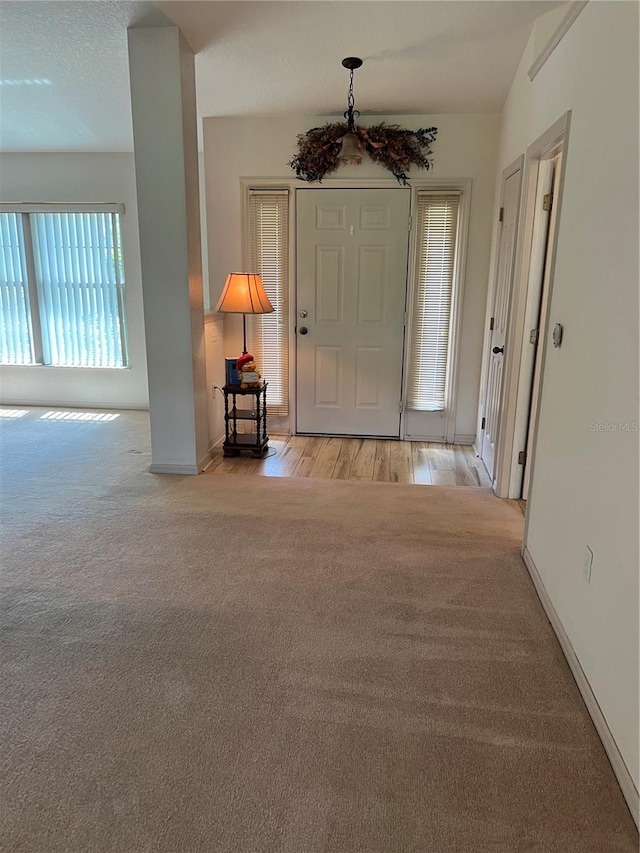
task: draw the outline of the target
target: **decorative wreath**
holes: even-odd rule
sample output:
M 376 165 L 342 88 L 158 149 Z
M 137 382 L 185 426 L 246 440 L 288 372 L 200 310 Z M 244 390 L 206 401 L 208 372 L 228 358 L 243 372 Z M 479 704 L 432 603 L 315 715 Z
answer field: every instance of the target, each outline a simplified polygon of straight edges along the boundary
M 438 128 L 421 128 L 415 131 L 404 129 L 397 125 L 387 125 L 383 123 L 370 127 L 355 126 L 354 130 L 361 150 L 366 151 L 373 162 L 379 163 L 391 172 L 401 185 L 409 183 L 407 173 L 412 165 L 429 170 L 432 166 L 430 145 L 435 141 Z M 306 133 L 298 136 L 298 153 L 289 163 L 299 179 L 309 182 L 321 181 L 326 175 L 337 170 L 340 164 L 339 158 L 342 140 L 349 130 L 346 122 L 338 122 L 311 129 Z

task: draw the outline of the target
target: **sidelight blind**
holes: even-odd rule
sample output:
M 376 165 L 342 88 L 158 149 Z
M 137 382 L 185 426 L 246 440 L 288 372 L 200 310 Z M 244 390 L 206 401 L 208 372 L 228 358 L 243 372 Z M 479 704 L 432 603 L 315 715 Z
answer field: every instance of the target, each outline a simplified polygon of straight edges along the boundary
M 408 391 L 408 409 L 420 411 L 443 411 L 446 406 L 446 393 L 451 331 L 451 317 L 458 227 L 459 195 L 419 192 L 417 202 L 417 274 L 415 286 L 411 342 L 411 364 Z
M 274 308 L 274 313 L 253 316 L 253 349 L 264 379 L 269 382 L 268 395 L 268 407 L 271 414 L 278 416 L 288 416 L 289 410 L 289 194 L 287 190 L 270 191 L 251 190 L 249 197 L 249 234 L 251 271 L 261 275 L 266 292 Z

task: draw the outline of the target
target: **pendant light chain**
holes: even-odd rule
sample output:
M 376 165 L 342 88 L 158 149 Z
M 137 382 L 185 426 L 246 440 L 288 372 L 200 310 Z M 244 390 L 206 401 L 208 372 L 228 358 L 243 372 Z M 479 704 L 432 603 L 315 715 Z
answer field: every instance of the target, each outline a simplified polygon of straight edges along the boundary
M 360 116 L 360 112 L 354 109 L 355 103 L 353 87 L 354 75 L 354 69 L 350 68 L 350 78 L 347 105 L 348 103 L 348 108 L 344 115 L 348 123 L 348 132 L 354 132 L 354 120 Z

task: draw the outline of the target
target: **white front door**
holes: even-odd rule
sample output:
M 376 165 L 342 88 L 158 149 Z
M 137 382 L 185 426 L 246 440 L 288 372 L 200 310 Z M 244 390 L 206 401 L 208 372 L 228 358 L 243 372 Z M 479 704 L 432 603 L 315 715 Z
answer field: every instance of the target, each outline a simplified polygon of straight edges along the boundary
M 396 187 L 392 189 L 302 189 L 297 191 L 297 432 L 365 436 L 399 437 L 409 226 L 410 190 Z
M 485 422 L 481 446 L 481 456 L 490 477 L 494 480 L 494 467 L 500 420 L 500 407 L 506 334 L 511 292 L 513 279 L 517 224 L 521 182 L 521 170 L 519 169 L 504 180 L 502 194 L 502 224 L 498 254 L 498 263 L 492 313 L 493 327 L 490 342 L 489 366 L 486 385 L 484 415 Z

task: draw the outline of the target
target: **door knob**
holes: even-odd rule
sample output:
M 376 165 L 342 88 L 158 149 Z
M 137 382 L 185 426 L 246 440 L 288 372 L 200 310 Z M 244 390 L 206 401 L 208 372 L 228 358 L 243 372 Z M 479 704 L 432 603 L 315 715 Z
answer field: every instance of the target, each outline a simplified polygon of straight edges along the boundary
M 500 353 L 504 354 L 504 346 L 500 347 L 496 347 L 498 346 L 492 348 L 494 349 L 492 350 L 494 354 L 500 354 Z
M 305 335 L 309 332 L 308 331 L 307 327 L 303 327 L 305 326 L 301 327 L 300 326 L 299 332 L 301 335 Z

